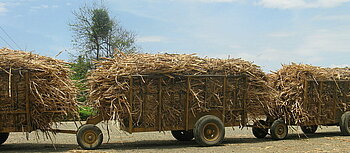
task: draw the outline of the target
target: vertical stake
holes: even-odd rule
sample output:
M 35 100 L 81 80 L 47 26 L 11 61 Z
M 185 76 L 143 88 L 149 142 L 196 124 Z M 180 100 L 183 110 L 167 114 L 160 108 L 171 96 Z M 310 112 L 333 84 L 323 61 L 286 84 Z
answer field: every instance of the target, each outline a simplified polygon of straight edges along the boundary
M 133 78 L 132 76 L 128 77 L 130 78 L 130 82 L 129 95 L 129 103 L 130 107 L 129 122 L 129 133 L 131 134 L 133 129 L 132 125 L 133 127 L 132 111 L 133 113 L 132 107 L 133 109 Z
M 190 83 L 190 76 L 188 76 L 187 79 L 187 89 L 186 98 L 185 117 L 185 129 L 186 131 L 189 130 L 189 106 L 190 94 L 190 90 L 191 86 Z
M 27 71 L 25 73 L 25 92 L 26 106 L 26 110 L 27 124 L 28 132 L 31 132 L 33 128 L 32 129 L 31 120 L 31 112 L 29 96 L 30 90 L 30 78 L 29 80 L 30 75 L 29 73 L 31 72 Z

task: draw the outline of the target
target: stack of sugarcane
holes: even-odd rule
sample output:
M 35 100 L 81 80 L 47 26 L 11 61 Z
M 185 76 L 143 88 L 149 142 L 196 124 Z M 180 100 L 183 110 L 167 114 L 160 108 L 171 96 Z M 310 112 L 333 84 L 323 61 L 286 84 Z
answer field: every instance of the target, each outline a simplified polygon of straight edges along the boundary
M 162 86 L 163 117 L 162 118 L 164 126 L 172 126 L 179 125 L 183 121 L 184 105 L 186 98 L 186 79 L 176 77 L 178 76 L 191 75 L 240 75 L 244 74 L 248 76 L 248 85 L 239 90 L 247 90 L 247 110 L 252 115 L 260 115 L 264 114 L 261 102 L 268 100 L 267 79 L 265 75 L 258 66 L 246 61 L 239 59 L 224 59 L 200 58 L 192 54 L 130 54 L 126 55 L 120 55 L 112 59 L 106 59 L 97 64 L 97 69 L 92 72 L 89 77 L 89 82 L 91 86 L 90 99 L 94 106 L 99 109 L 99 112 L 110 118 L 106 119 L 116 119 L 122 122 L 127 116 L 133 116 L 134 126 L 147 127 L 154 126 L 156 119 L 159 102 L 155 93 L 159 90 L 159 85 Z M 211 107 L 222 107 L 223 94 L 222 92 L 223 82 L 214 78 L 207 79 L 209 80 L 195 79 L 191 82 L 191 97 L 193 97 L 190 107 L 192 113 L 207 111 L 209 106 L 205 98 L 204 82 L 212 82 L 211 91 L 213 96 L 205 97 L 214 99 L 216 103 L 211 105 Z M 130 105 L 129 93 L 130 85 L 133 89 L 133 94 L 137 95 L 133 100 L 133 104 Z M 129 76 L 138 74 L 140 78 L 131 85 Z M 163 76 L 164 80 L 151 79 L 143 75 Z M 243 101 L 244 92 L 238 92 L 236 96 L 238 100 Z M 232 91 L 237 89 L 238 81 L 230 84 Z M 228 105 L 232 105 L 232 110 L 234 106 L 233 101 L 227 100 Z M 142 96 L 142 93 L 148 93 L 148 96 Z
M 76 89 L 69 77 L 71 73 L 69 68 L 68 63 L 55 59 L 21 51 L 4 48 L 0 50 L 0 116 L 1 120 L 0 125 L 0 132 L 2 128 L 22 129 L 27 130 L 23 127 L 31 126 L 33 130 L 39 129 L 43 131 L 50 130 L 54 122 L 77 116 Z M 30 115 L 12 113 L 15 112 L 27 112 L 29 107 L 30 111 Z M 26 73 L 29 73 L 26 80 Z M 27 106 L 27 101 L 30 104 Z M 27 120 L 29 117 L 30 121 Z
M 340 94 L 337 96 L 341 97 L 344 91 L 348 91 L 348 89 L 342 89 L 344 84 L 338 82 L 341 80 L 350 80 L 350 69 L 346 68 L 325 68 L 303 64 L 297 64 L 293 63 L 289 65 L 284 65 L 280 70 L 269 75 L 269 83 L 275 90 L 271 92 L 275 99 L 265 104 L 269 111 L 268 114 L 274 118 L 281 118 L 294 125 L 317 125 L 321 122 L 328 119 L 327 117 L 336 115 L 329 109 L 333 109 L 334 103 L 336 99 L 335 93 Z M 339 109 L 343 111 L 347 109 L 346 101 L 341 101 L 341 98 L 337 98 L 340 102 L 335 106 Z M 329 81 L 321 87 L 319 81 L 325 81 Z M 321 116 L 320 112 L 325 113 L 325 115 Z M 308 81 L 308 85 L 306 85 L 306 81 Z

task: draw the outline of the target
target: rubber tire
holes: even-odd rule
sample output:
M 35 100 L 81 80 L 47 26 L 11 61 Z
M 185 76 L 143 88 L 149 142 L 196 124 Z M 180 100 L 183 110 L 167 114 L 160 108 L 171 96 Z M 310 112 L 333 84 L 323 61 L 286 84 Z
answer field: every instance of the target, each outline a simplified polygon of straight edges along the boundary
M 223 123 L 218 117 L 211 115 L 207 115 L 202 117 L 195 123 L 193 131 L 195 140 L 200 146 L 210 146 L 217 145 L 221 144 L 224 139 L 225 133 L 225 128 Z M 208 124 L 215 124 L 218 128 L 218 132 L 219 130 L 218 136 L 215 140 L 211 141 L 205 139 L 204 132 L 203 133 L 205 126 Z
M 80 147 L 86 150 L 93 150 L 98 148 L 102 143 L 103 139 L 103 135 L 101 130 L 96 126 L 92 124 L 86 124 L 79 127 L 77 134 L 77 141 Z M 96 139 L 92 144 L 88 144 L 90 143 L 84 141 L 84 136 L 85 132 L 92 132 L 96 135 L 97 135 Z
M 350 112 L 345 112 L 341 117 L 340 128 L 342 135 L 350 136 L 348 135 L 350 135 L 350 127 L 349 123 L 350 119 Z
M 260 139 L 265 138 L 268 133 L 268 129 L 264 128 L 256 127 L 260 124 L 263 125 L 267 125 L 265 121 L 261 120 L 259 120 L 258 123 L 254 123 L 252 130 L 252 132 L 255 137 Z
M 276 140 L 281 140 L 286 138 L 288 134 L 288 128 L 286 124 L 285 124 L 283 120 L 275 120 L 272 124 L 270 128 L 271 137 Z M 280 127 L 283 127 L 283 134 L 278 134 L 278 131 Z
M 191 141 L 194 137 L 193 130 L 186 131 L 184 130 L 177 130 L 175 131 L 171 131 L 172 134 L 174 138 L 178 140 L 179 141 Z
M 1 145 L 8 139 L 9 135 L 9 133 L 0 133 L 0 145 Z
M 304 134 L 314 134 L 317 130 L 318 126 L 317 125 L 313 125 L 311 126 L 301 126 L 301 130 L 302 130 Z

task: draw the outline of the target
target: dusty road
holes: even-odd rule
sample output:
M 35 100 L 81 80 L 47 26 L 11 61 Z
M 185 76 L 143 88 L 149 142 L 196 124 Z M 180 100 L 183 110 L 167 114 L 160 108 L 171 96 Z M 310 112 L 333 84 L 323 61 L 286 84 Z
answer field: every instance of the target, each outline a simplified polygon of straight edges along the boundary
M 110 140 L 107 144 L 107 133 L 104 134 L 104 144 L 101 145 L 100 149 L 92 152 L 220 152 L 292 152 L 350 152 L 350 136 L 340 136 L 339 127 L 323 127 L 314 134 L 306 136 L 299 131 L 290 131 L 290 134 L 286 140 L 276 141 L 272 140 L 269 136 L 264 139 L 257 139 L 252 135 L 251 130 L 246 128 L 242 130 L 238 129 L 226 128 L 226 137 L 224 142 L 221 146 L 207 147 L 198 147 L 195 141 L 187 142 L 179 142 L 174 139 L 169 132 L 162 133 L 156 132 L 142 133 L 138 133 L 130 135 L 118 130 L 113 126 L 110 126 L 111 131 Z M 43 138 L 44 135 L 40 132 L 36 133 L 34 132 L 29 135 L 29 140 L 26 139 L 26 135 L 23 133 L 12 133 L 9 138 L 0 148 L 0 152 L 86 152 L 88 151 L 81 150 L 76 142 L 76 138 L 75 135 L 69 134 L 57 134 L 53 140 L 54 146 L 49 139 Z M 61 126 L 62 128 L 69 129 L 75 129 L 74 124 L 68 123 Z M 105 129 L 107 127 L 99 125 L 101 127 Z M 38 133 L 40 139 L 36 139 Z

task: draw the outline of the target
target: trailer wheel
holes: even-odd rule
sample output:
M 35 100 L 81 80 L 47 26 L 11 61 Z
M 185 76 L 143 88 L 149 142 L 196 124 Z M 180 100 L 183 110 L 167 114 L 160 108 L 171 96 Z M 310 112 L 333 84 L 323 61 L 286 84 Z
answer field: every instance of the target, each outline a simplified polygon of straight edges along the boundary
M 314 125 L 310 126 L 301 126 L 301 131 L 302 129 L 303 133 L 308 134 L 314 134 L 317 130 L 318 126 L 317 125 Z
M 174 138 L 178 140 L 179 141 L 191 141 L 194 137 L 193 130 L 186 131 L 184 130 L 177 130 L 175 131 L 171 131 L 172 134 Z
M 0 145 L 4 143 L 8 138 L 9 137 L 9 133 L 0 133 Z
M 224 125 L 221 120 L 217 117 L 212 115 L 207 115 L 202 117 L 195 123 L 195 124 L 193 132 L 194 132 L 195 141 L 200 145 L 203 146 L 211 146 L 221 144 L 224 138 L 225 132 L 225 130 Z
M 253 135 L 257 138 L 265 138 L 268 133 L 268 129 L 267 128 L 263 128 L 259 126 L 265 126 L 267 125 L 265 121 L 261 120 L 258 120 L 260 121 L 254 123 L 252 130 Z
M 77 141 L 80 147 L 87 150 L 92 150 L 98 148 L 101 144 L 103 140 L 103 135 L 100 129 L 96 126 L 92 124 L 84 124 L 86 125 L 82 125 L 78 130 L 77 135 Z
M 275 120 L 272 124 L 270 128 L 271 137 L 276 140 L 281 140 L 287 137 L 288 133 L 288 128 L 286 124 L 285 124 L 283 120 Z
M 346 112 L 341 116 L 340 129 L 342 134 L 345 135 L 349 136 L 350 134 L 350 112 Z

